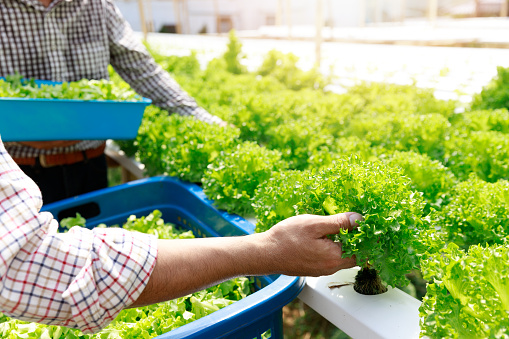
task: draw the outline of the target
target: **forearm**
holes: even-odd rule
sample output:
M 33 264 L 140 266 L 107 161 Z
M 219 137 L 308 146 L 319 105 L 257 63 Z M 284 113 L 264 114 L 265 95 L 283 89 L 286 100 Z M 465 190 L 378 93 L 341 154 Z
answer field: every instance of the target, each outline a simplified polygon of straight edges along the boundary
M 341 229 L 352 229 L 362 217 L 355 213 L 344 213 L 331 216 L 316 216 L 304 215 L 287 219 L 279 223 L 266 232 L 239 237 L 174 240 L 159 240 L 156 265 L 145 289 L 131 307 L 141 306 L 172 299 L 191 293 L 236 276 L 255 275 L 282 274 L 297 276 L 315 276 L 332 274 L 341 269 L 355 266 L 356 262 L 355 258 L 342 258 L 341 245 L 327 238 L 326 234 L 336 234 Z
M 158 240 L 158 256 L 154 270 L 145 289 L 135 303 L 130 307 L 138 307 L 172 299 L 198 291 L 233 277 L 249 275 L 264 275 L 273 273 L 277 270 L 271 257 L 271 251 L 268 247 L 263 234 L 257 234 L 249 236 L 196 239 Z

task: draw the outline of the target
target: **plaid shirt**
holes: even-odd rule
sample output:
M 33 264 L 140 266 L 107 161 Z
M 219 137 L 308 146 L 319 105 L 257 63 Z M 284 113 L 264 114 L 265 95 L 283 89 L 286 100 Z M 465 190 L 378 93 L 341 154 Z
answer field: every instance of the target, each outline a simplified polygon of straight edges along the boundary
M 96 332 L 112 321 L 121 310 L 134 302 L 144 289 L 156 262 L 157 244 L 154 236 L 117 229 L 105 229 L 101 228 L 90 230 L 75 226 L 67 233 L 57 233 L 58 223 L 49 212 L 39 212 L 42 205 L 41 193 L 35 183 L 23 173 L 8 154 L 0 139 L 0 311 L 11 317 L 27 321 L 78 328 L 87 333 Z
M 124 80 L 128 82 L 137 93 L 152 100 L 154 104 L 173 113 L 184 115 L 192 115 L 201 120 L 211 123 L 219 123 L 223 120 L 210 114 L 198 105 L 152 58 L 141 43 L 134 36 L 131 28 L 111 0 L 54 0 L 47 9 L 37 0 L 0 0 L 0 77 L 18 72 L 25 77 L 57 81 L 77 81 L 83 79 L 109 79 L 107 67 L 110 63 Z M 47 150 L 40 150 L 13 143 L 6 144 L 8 150 L 13 157 L 32 157 L 44 154 L 54 154 L 86 150 L 100 146 L 103 141 L 83 141 L 71 147 Z

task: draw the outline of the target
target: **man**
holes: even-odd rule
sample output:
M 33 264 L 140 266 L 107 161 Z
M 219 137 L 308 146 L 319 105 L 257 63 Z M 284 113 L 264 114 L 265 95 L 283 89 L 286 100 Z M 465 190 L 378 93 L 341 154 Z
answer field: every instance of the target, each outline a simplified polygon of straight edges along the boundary
M 161 67 L 156 64 L 144 47 L 134 36 L 130 27 L 111 0 L 0 0 L 0 77 L 18 73 L 27 78 L 58 81 L 77 81 L 83 79 L 108 79 L 109 63 L 137 93 L 152 100 L 154 104 L 173 113 L 192 115 L 203 121 L 225 125 L 224 121 L 210 114 L 196 104 Z M 22 169 L 27 174 L 40 186 L 45 204 L 107 186 L 107 170 L 103 140 L 86 140 L 81 141 L 30 142 L 6 143 L 7 150 Z
M 235 276 L 279 274 L 306 276 L 328 275 L 344 268 L 354 267 L 355 258 L 343 259 L 341 245 L 330 240 L 325 235 L 338 233 L 340 229 L 352 229 L 362 217 L 355 213 L 346 213 L 330 216 L 303 215 L 285 220 L 264 233 L 238 237 L 167 240 L 157 240 L 154 236 L 120 229 L 99 228 L 91 230 L 74 226 L 68 233 L 57 233 L 58 224 L 49 212 L 39 212 L 42 202 L 39 189 L 18 167 L 7 153 L 0 139 L 0 311 L 11 317 L 29 321 L 78 328 L 86 333 L 97 332 L 114 319 L 123 308 L 142 306 L 183 296 Z

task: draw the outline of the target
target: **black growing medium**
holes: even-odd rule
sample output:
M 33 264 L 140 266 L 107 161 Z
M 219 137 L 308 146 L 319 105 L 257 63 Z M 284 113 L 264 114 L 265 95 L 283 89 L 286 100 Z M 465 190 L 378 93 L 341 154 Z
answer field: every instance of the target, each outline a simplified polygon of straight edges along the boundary
M 354 286 L 354 290 L 360 294 L 369 295 L 374 295 L 381 294 L 387 292 L 387 288 L 383 284 L 376 270 L 368 267 L 363 267 L 357 274 L 355 278 Z

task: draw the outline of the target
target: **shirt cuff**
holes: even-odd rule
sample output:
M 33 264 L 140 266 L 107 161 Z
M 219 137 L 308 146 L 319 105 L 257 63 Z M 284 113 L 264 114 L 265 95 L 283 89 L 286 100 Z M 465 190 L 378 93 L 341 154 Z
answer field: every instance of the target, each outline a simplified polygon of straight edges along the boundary
M 85 333 L 94 333 L 99 331 L 109 324 L 122 310 L 134 303 L 143 291 L 155 266 L 157 255 L 157 240 L 155 236 L 136 232 L 127 231 L 120 228 L 98 228 L 91 230 L 76 227 L 69 230 L 75 236 L 79 236 L 89 242 L 91 250 L 85 264 L 62 295 L 63 299 L 69 304 L 72 316 L 64 326 L 78 328 Z

